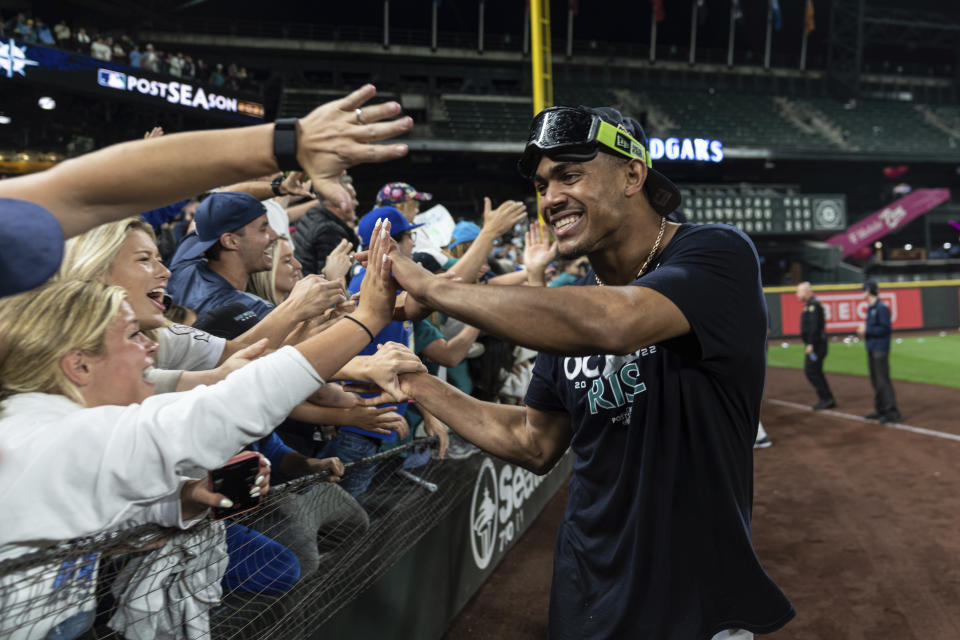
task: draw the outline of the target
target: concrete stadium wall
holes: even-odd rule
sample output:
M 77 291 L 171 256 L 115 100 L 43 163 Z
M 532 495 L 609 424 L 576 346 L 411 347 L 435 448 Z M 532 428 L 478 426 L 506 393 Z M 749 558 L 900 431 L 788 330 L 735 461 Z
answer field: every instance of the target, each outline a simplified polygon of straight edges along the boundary
M 960 280 L 938 280 L 940 281 L 879 283 L 879 296 L 891 309 L 894 330 L 931 330 L 960 327 Z M 813 285 L 814 294 L 823 304 L 827 318 L 827 332 L 834 334 L 852 334 L 865 319 L 866 304 L 860 284 L 846 285 Z M 799 323 L 802 304 L 795 297 L 795 287 L 766 287 L 764 291 L 771 318 L 771 338 L 799 336 Z

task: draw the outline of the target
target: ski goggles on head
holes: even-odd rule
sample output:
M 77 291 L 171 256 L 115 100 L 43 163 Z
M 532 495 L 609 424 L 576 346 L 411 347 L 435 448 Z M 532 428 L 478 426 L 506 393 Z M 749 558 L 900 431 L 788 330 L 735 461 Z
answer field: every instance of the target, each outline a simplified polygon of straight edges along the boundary
M 600 145 L 617 154 L 642 160 L 649 168 L 653 165 L 647 148 L 623 129 L 603 120 L 597 115 L 573 107 L 550 107 L 542 111 L 534 118 L 526 146 L 518 164 L 519 173 L 526 179 L 532 179 L 541 156 L 545 155 L 558 160 L 582 162 L 592 160 L 600 149 Z

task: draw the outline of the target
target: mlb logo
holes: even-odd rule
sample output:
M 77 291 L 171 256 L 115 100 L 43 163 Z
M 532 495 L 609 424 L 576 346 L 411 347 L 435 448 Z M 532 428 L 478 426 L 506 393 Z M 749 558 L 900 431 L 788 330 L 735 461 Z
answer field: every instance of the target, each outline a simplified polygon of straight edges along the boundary
M 98 84 L 105 87 L 122 90 L 126 90 L 126 74 L 124 73 L 100 68 L 102 69 L 98 69 Z

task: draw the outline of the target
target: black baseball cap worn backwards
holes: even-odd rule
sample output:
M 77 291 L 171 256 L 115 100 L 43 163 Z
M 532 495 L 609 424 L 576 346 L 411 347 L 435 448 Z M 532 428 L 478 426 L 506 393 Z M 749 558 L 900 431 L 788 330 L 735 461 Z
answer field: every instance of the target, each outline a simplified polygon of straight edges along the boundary
M 534 117 L 525 149 L 518 163 L 518 171 L 526 179 L 532 179 L 543 154 L 556 161 L 573 162 L 586 162 L 594 159 L 599 151 L 642 160 L 648 168 L 646 181 L 644 186 L 651 204 L 658 214 L 666 216 L 678 208 L 681 202 L 681 196 L 677 187 L 661 173 L 653 169 L 646 136 L 640 123 L 633 118 L 625 117 L 617 110 L 611 107 L 574 107 L 559 106 L 546 108 Z

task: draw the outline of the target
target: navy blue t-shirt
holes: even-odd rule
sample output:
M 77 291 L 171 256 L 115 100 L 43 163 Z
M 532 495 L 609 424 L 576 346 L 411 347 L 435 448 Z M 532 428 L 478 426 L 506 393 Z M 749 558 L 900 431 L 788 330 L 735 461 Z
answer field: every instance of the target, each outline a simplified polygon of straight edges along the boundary
M 273 304 L 253 294 L 238 290 L 225 279 L 210 268 L 204 257 L 183 258 L 199 242 L 196 233 L 192 232 L 183 239 L 172 259 L 169 266 L 172 273 L 167 288 L 174 303 L 185 306 L 193 310 L 199 315 L 233 303 L 240 303 L 255 314 L 260 321 L 274 308 Z
M 596 355 L 582 358 L 539 354 L 525 403 L 536 410 L 570 413 L 572 424 L 571 448 L 576 453 L 567 506 L 557 539 L 550 611 L 550 638 L 655 638 L 659 640 L 701 640 L 732 627 L 765 634 L 782 626 L 795 615 L 791 604 L 763 570 L 753 550 L 750 530 L 754 445 L 765 373 L 766 310 L 761 287 L 757 254 L 748 237 L 731 226 L 683 224 L 667 246 L 653 270 L 633 283 L 660 292 L 681 310 L 692 328 L 688 335 L 644 347 L 627 356 Z M 594 284 L 593 270 L 576 284 Z

